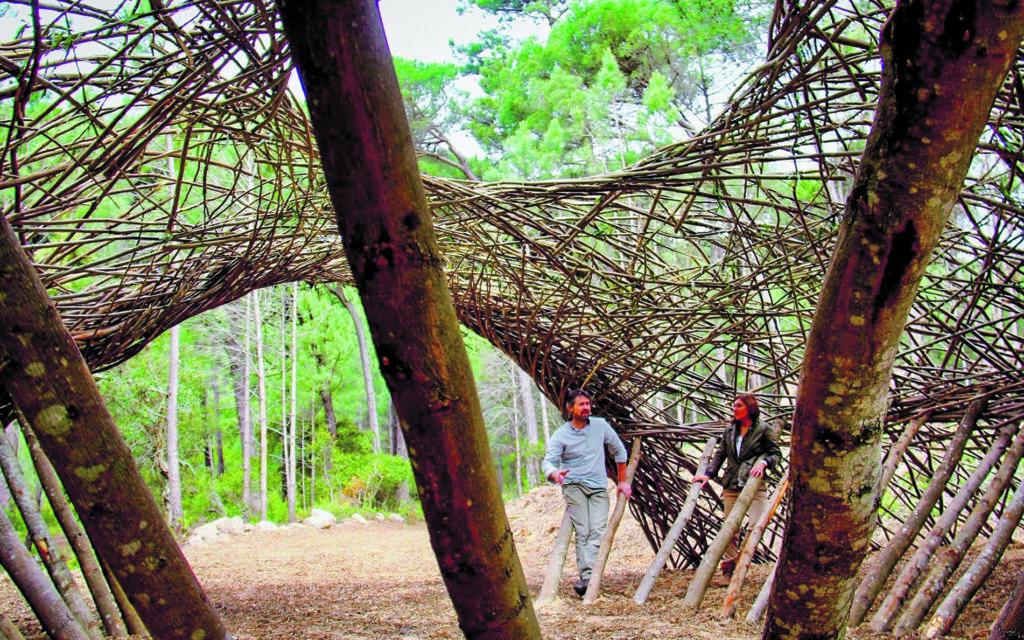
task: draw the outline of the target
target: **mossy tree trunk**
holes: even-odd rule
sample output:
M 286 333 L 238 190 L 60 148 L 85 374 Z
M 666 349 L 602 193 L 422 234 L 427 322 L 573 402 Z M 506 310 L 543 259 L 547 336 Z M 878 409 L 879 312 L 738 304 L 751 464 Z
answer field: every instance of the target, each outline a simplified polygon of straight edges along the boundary
M 900 0 L 883 30 L 881 46 L 884 66 L 879 106 L 846 209 L 808 341 L 793 424 L 791 455 L 792 503 L 764 634 L 765 639 L 835 639 L 844 636 L 857 574 L 868 548 L 877 506 L 874 490 L 880 467 L 879 440 L 886 411 L 891 370 L 910 307 L 929 260 L 958 197 L 980 135 L 998 91 L 1015 56 L 1024 26 L 1024 5 L 986 0 L 940 0 L 933 2 Z
M 0 218 L 0 379 L 56 470 L 94 546 L 128 594 L 132 604 L 155 639 L 203 637 L 210 640 L 224 638 L 227 632 L 184 558 L 101 397 L 90 372 L 7 221 Z
M 398 86 L 375 1 L 282 0 L 279 5 L 294 60 L 300 70 L 327 183 L 345 249 L 367 319 L 381 369 L 401 420 L 434 552 L 463 631 L 468 638 L 541 638 L 539 629 L 491 463 L 480 404 L 446 280 Z

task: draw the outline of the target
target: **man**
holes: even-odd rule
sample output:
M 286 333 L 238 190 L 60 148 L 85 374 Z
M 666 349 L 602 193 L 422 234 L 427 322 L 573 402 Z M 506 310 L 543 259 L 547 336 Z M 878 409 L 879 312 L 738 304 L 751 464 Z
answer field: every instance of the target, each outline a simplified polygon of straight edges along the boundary
M 607 525 L 609 502 L 605 456 L 606 449 L 613 455 L 618 471 L 618 491 L 628 500 L 631 495 L 631 486 L 626 480 L 626 449 L 611 425 L 604 419 L 591 416 L 591 397 L 583 390 L 573 390 L 568 393 L 565 406 L 572 418 L 554 432 L 548 442 L 542 466 L 546 477 L 562 486 L 563 497 L 575 532 L 577 566 L 580 580 L 572 586 L 580 598 L 586 593 L 596 556 Z

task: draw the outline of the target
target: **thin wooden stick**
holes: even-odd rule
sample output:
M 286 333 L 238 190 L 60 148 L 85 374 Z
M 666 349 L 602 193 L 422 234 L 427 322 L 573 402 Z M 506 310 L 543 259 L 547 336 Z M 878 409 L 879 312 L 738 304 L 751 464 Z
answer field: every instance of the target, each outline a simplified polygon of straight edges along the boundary
M 695 609 L 699 607 L 718 564 L 733 538 L 739 530 L 743 519 L 755 495 L 762 483 L 762 479 L 758 477 L 752 477 L 747 480 L 746 484 L 738 497 L 729 515 L 722 524 L 718 534 L 704 555 L 702 561 L 689 585 L 686 595 L 681 606 Z
M 572 531 L 571 518 L 567 509 L 563 514 L 562 521 L 551 552 L 542 587 L 539 595 L 535 600 L 535 605 L 539 607 L 549 603 L 555 599 L 560 581 Z
M 644 604 L 650 592 L 657 577 L 663 568 L 679 536 L 690 520 L 703 486 L 702 483 L 691 483 L 686 500 L 661 545 L 655 557 L 647 569 L 633 599 L 635 603 L 640 605 Z M 694 476 L 703 475 L 713 454 L 717 438 L 712 436 L 705 445 Z
M 982 551 L 942 602 L 921 634 L 921 640 L 932 640 L 940 636 L 947 635 L 967 604 L 989 575 L 1008 545 L 1024 511 L 1024 483 L 1021 483 L 1000 519 L 995 530 Z
M 770 575 L 763 585 L 755 601 L 746 617 L 746 622 L 757 623 L 762 619 L 766 611 L 775 577 L 777 567 L 777 563 L 772 569 Z
M 599 596 L 603 573 L 612 548 L 612 544 L 618 527 L 621 522 L 628 501 L 620 492 L 616 491 L 616 503 L 606 530 L 601 542 L 593 570 L 583 600 L 584 605 L 593 604 Z M 626 469 L 625 478 L 627 483 L 631 483 L 637 465 L 641 457 L 642 443 L 642 438 L 636 437 L 632 444 L 630 457 Z
M 737 598 L 741 589 L 754 554 L 766 528 L 780 505 L 789 487 L 788 470 L 776 488 L 765 511 L 747 533 L 743 548 L 737 559 L 733 574 L 724 600 L 721 615 L 726 618 L 733 617 L 737 604 Z

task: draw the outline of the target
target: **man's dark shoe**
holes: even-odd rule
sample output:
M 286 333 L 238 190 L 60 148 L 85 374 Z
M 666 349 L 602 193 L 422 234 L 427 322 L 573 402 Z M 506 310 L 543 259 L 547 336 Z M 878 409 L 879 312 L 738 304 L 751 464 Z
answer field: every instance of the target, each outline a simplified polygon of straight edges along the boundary
M 731 558 L 722 562 L 720 566 L 722 573 L 726 576 L 731 576 L 735 569 L 736 562 L 735 558 Z
M 582 598 L 585 594 L 587 590 L 589 581 L 581 580 L 573 585 L 573 589 L 578 596 Z

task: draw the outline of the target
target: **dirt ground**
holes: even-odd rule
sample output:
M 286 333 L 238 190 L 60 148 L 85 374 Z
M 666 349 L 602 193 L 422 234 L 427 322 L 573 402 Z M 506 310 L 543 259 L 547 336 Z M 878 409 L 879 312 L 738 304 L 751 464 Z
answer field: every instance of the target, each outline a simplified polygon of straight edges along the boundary
M 184 548 L 189 561 L 232 633 L 238 640 L 291 638 L 340 640 L 462 638 L 430 547 L 425 525 L 380 521 L 358 524 L 345 521 L 326 531 L 296 526 L 271 532 L 254 532 L 219 542 Z M 636 606 L 631 599 L 653 555 L 636 522 L 627 514 L 619 530 L 603 583 L 603 595 L 597 603 L 584 607 L 569 587 L 575 578 L 574 555 L 570 548 L 557 601 L 536 612 L 546 639 L 655 639 L 752 640 L 759 637 L 759 628 L 743 620 L 767 569 L 758 565 L 751 569 L 736 620 L 722 620 L 718 614 L 726 588 L 712 588 L 699 611 L 684 611 L 680 605 L 693 572 L 662 572 L 645 606 Z M 537 595 L 562 512 L 562 502 L 556 487 L 544 487 L 506 505 L 518 550 L 531 591 Z M 1016 573 L 1024 566 L 1023 551 L 1015 548 L 953 629 L 954 638 L 987 638 L 989 627 L 1011 591 Z M 43 638 L 34 619 L 7 579 L 0 582 L 0 608 L 29 639 Z M 879 637 L 854 631 L 847 636 L 856 640 Z

